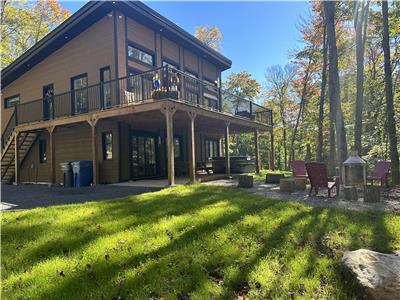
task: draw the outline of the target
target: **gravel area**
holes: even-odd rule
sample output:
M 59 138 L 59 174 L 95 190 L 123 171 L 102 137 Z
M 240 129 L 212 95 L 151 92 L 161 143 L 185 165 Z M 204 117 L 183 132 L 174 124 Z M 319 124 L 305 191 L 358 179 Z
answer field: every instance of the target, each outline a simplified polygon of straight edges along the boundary
M 44 207 L 55 205 L 70 204 L 87 202 L 89 201 L 108 200 L 160 190 L 162 188 L 150 187 L 126 186 L 100 185 L 92 187 L 71 188 L 57 187 L 50 187 L 46 185 L 16 185 L 1 184 L 1 203 L 0 210 L 31 209 L 29 208 Z
M 379 210 L 393 212 L 400 212 L 400 198 L 392 196 L 395 189 L 390 190 L 383 187 L 381 201 L 377 203 L 364 203 L 362 197 L 357 201 L 344 201 L 343 199 L 335 197 L 327 198 L 327 193 L 325 190 L 321 190 L 317 196 L 309 196 L 308 193 L 310 187 L 308 185 L 306 191 L 300 191 L 288 194 L 286 193 L 281 193 L 277 184 L 267 184 L 259 182 L 254 182 L 254 188 L 242 189 L 242 190 L 262 195 L 273 199 L 296 202 L 315 207 L 320 207 L 341 208 L 360 211 L 369 210 Z M 237 180 L 233 179 L 231 180 L 223 180 L 211 181 L 203 184 L 231 187 L 237 187 Z

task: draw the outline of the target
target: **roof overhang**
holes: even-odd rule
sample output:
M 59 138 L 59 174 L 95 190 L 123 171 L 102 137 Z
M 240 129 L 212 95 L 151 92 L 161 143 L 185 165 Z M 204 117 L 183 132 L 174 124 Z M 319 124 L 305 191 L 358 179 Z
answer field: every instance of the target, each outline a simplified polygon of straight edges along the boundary
M 207 46 L 190 34 L 141 2 L 137 1 L 90 1 L 75 13 L 28 50 L 2 71 L 1 82 L 3 88 L 15 80 L 78 35 L 103 17 L 112 10 L 117 10 L 156 31 L 162 31 L 162 35 L 167 37 L 172 40 L 196 53 L 219 67 L 222 71 L 231 67 L 231 61 L 227 58 L 213 49 Z

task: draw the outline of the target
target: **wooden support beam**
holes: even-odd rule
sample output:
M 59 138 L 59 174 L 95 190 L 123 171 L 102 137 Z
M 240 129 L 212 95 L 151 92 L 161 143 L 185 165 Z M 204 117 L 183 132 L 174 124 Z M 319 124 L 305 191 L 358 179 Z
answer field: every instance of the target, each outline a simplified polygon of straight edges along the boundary
M 270 132 L 270 146 L 269 165 L 269 169 L 274 170 L 275 170 L 274 150 L 274 135 L 272 129 Z
M 229 179 L 231 177 L 230 162 L 230 158 L 229 139 L 229 133 L 230 121 L 226 121 L 225 124 L 225 161 L 226 175 Z
M 259 146 L 259 132 L 257 129 L 254 131 L 254 135 L 255 151 L 255 165 L 256 173 L 259 174 L 261 169 L 260 159 Z
M 56 127 L 54 126 L 50 126 L 52 127 L 48 127 L 47 130 L 49 134 L 49 142 L 50 170 L 51 183 L 53 184 L 56 183 L 56 172 L 55 153 L 54 133 L 54 131 Z
M 197 115 L 193 112 L 188 112 L 189 118 L 190 118 L 189 135 L 188 133 L 189 141 L 189 168 L 190 182 L 193 183 L 196 181 L 196 177 L 195 156 L 195 122 L 194 122 Z
M 15 176 L 14 183 L 17 184 L 19 183 L 19 166 L 20 162 L 19 151 L 20 146 L 19 142 L 19 138 L 20 132 L 16 132 L 14 138 L 15 148 L 14 146 L 15 151 L 14 156 L 15 161 L 14 168 L 15 168 L 14 175 Z
M 96 130 L 96 126 L 99 119 L 92 119 L 94 120 L 89 120 L 88 122 L 91 127 L 91 141 L 92 151 L 93 171 L 93 185 L 97 185 L 98 183 L 98 177 L 97 158 L 97 147 Z
M 176 111 L 176 110 L 175 106 L 165 105 L 161 110 L 161 112 L 165 115 L 166 121 L 167 144 L 167 163 L 168 181 L 168 185 L 172 186 L 175 184 L 174 161 L 174 145 L 173 122 L 173 116 Z

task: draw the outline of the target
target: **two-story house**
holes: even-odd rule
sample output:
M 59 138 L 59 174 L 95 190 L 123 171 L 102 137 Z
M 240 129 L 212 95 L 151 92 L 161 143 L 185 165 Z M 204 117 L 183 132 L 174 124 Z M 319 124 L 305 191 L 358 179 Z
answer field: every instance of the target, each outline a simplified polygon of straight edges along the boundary
M 196 165 L 211 157 L 225 156 L 225 172 L 230 175 L 229 138 L 230 133 L 254 132 L 256 149 L 256 165 L 259 166 L 258 143 L 259 131 L 272 132 L 272 118 L 271 111 L 248 100 L 226 93 L 221 87 L 221 72 L 231 67 L 231 61 L 142 3 L 134 1 L 89 2 L 20 57 L 2 71 L 1 115 L 2 119 L 2 180 L 18 182 L 43 182 L 58 183 L 64 181 L 59 163 L 76 160 L 93 160 L 93 183 L 113 183 L 132 179 L 166 177 L 170 185 L 174 183 L 175 173 L 188 175 L 194 182 L 196 175 Z

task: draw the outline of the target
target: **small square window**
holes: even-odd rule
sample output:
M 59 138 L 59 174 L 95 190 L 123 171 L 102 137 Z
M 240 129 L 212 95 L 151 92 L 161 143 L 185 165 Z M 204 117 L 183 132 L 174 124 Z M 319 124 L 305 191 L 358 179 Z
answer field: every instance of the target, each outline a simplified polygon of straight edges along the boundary
M 103 156 L 103 160 L 111 160 L 113 157 L 113 141 L 112 134 L 111 132 L 107 132 L 102 134 L 102 142 Z
M 47 145 L 46 140 L 42 139 L 44 140 L 39 140 L 39 159 L 40 163 L 46 163 L 47 161 Z
M 9 108 L 17 105 L 20 103 L 20 96 L 18 95 L 14 95 L 16 96 L 13 96 L 5 98 L 4 102 L 4 106 L 5 108 Z

